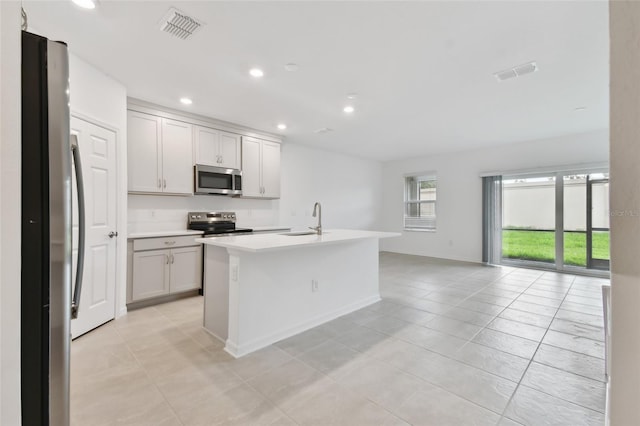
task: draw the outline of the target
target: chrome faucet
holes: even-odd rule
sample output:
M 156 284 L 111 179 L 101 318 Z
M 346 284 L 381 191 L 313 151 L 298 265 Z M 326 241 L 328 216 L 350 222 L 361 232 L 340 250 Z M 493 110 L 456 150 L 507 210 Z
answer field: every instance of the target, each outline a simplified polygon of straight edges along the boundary
M 318 218 L 318 226 L 316 227 L 308 227 L 311 229 L 316 231 L 318 235 L 322 235 L 321 213 L 321 205 L 318 201 L 314 204 L 314 208 L 312 216 L 316 218 L 316 214 Z

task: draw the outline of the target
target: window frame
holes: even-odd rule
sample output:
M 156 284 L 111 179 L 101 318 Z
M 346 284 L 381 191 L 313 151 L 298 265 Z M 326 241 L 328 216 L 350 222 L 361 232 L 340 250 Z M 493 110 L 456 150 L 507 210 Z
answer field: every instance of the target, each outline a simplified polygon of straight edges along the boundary
M 437 232 L 438 202 L 438 180 L 436 171 L 427 171 L 429 172 L 412 173 L 403 175 L 404 194 L 403 199 L 403 230 L 414 232 Z M 411 194 L 412 190 L 417 193 L 418 189 L 418 182 L 430 181 L 434 182 L 434 200 L 428 200 L 411 199 Z M 413 219 L 419 221 L 421 216 L 409 216 L 408 213 L 410 206 L 414 206 L 413 208 L 418 208 L 422 205 L 433 205 L 433 216 L 428 216 L 424 219 L 425 225 L 415 224 L 417 223 L 408 224 L 406 219 Z M 410 179 L 415 179 L 414 183 L 414 188 L 410 188 Z

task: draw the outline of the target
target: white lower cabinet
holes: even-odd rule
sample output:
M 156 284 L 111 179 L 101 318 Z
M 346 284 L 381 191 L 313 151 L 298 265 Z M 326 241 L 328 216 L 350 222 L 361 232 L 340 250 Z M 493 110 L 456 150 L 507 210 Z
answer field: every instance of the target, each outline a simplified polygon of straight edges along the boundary
M 201 288 L 202 284 L 202 245 L 194 245 L 194 236 L 178 236 L 180 237 L 148 238 L 130 240 L 129 247 L 128 302 L 136 302 L 162 296 L 176 294 Z
M 175 249 L 171 250 L 170 277 L 169 289 L 171 293 L 186 291 L 200 288 L 202 284 L 202 246 L 188 247 Z
M 133 254 L 133 274 L 132 301 L 135 301 L 169 294 L 169 283 L 170 273 L 169 260 L 170 250 L 154 250 L 150 251 L 137 252 Z

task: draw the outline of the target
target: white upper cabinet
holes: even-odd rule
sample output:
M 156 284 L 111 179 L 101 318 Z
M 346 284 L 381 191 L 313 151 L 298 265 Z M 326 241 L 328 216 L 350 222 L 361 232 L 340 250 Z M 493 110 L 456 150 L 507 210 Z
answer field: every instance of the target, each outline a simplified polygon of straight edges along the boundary
M 192 125 L 187 123 L 162 118 L 162 123 L 163 167 L 163 192 L 175 194 L 193 194 L 192 142 L 193 138 L 193 133 Z
M 241 165 L 241 151 L 240 136 L 238 135 L 201 126 L 195 126 L 195 164 L 198 164 L 236 169 L 240 169 Z
M 242 137 L 242 196 L 245 197 L 262 197 L 261 174 L 261 142 L 260 140 L 248 137 Z
M 128 192 L 180 194 L 193 194 L 193 170 L 192 166 L 193 150 L 193 125 L 179 121 L 172 120 L 134 111 L 128 111 Z
M 223 167 L 237 169 L 241 169 L 241 139 L 240 135 L 230 133 L 221 131 L 220 135 L 219 154 L 221 158 L 220 166 Z
M 280 151 L 280 144 L 271 142 L 264 141 L 262 144 L 262 167 L 263 197 L 272 198 L 280 198 L 280 162 L 281 158 Z
M 249 137 L 242 137 L 242 187 L 242 197 L 259 198 L 280 198 L 280 144 Z
M 132 192 L 162 192 L 162 161 L 160 140 L 161 128 L 161 118 L 154 116 L 133 111 L 128 111 L 128 121 L 127 125 L 128 131 L 128 190 Z
M 194 165 L 197 164 L 213 166 L 219 166 L 219 159 L 218 155 L 219 147 L 219 131 L 214 129 L 199 126 L 195 126 L 194 133 L 194 146 L 195 150 Z
M 280 171 L 281 155 L 278 140 L 265 135 L 264 139 L 237 134 L 235 128 L 221 123 L 218 129 L 215 122 L 195 117 L 183 116 L 148 105 L 133 103 L 128 111 L 127 135 L 128 157 L 128 192 L 135 193 L 177 195 L 193 195 L 194 187 L 194 164 L 242 170 L 243 197 L 276 199 L 280 197 Z M 239 128 L 238 133 L 245 132 Z

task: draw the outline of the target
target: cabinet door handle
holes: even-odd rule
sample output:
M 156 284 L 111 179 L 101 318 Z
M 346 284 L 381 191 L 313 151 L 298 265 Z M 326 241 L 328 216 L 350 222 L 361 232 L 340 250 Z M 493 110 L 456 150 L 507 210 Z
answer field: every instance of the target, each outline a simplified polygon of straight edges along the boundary
M 175 258 L 174 254 L 171 254 L 171 264 L 174 264 Z
M 163 179 L 164 186 L 163 186 L 166 190 L 167 184 L 167 183 L 166 179 Z
M 158 188 L 162 188 L 162 184 L 161 179 L 158 179 Z
M 175 240 L 173 241 L 166 241 L 164 242 L 166 246 L 167 245 L 173 245 L 177 242 Z
M 168 265 L 169 263 L 169 255 L 167 255 L 165 254 L 166 261 L 164 262 Z

